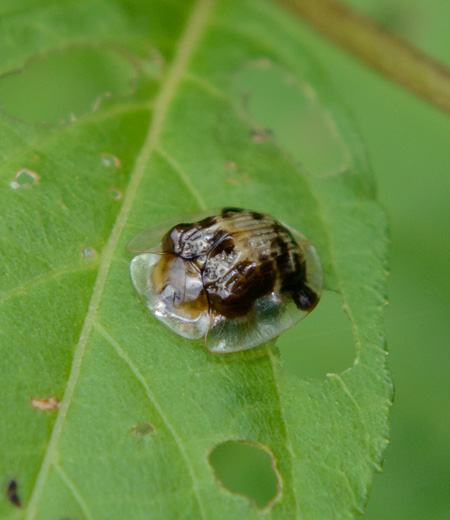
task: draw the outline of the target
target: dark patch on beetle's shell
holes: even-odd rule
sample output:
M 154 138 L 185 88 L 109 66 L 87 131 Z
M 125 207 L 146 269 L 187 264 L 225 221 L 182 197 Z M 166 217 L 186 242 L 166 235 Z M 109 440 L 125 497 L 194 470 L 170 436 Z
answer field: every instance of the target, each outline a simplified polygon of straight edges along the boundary
M 238 213 L 240 213 L 245 211 L 247 211 L 240 208 L 232 207 L 223 207 L 221 211 L 221 216 L 227 216 L 227 214 Z
M 167 302 L 181 310 L 187 315 L 194 317 L 199 313 L 208 309 L 208 300 L 203 286 L 199 282 L 195 283 L 201 276 L 200 270 L 196 264 L 177 255 L 171 254 L 164 254 L 156 265 L 152 273 L 152 284 L 161 299 Z
M 249 262 L 241 262 L 231 269 L 227 276 L 211 283 L 204 281 L 204 286 L 207 293 L 210 304 L 214 311 L 228 318 L 234 318 L 242 316 L 248 313 L 256 300 L 261 297 L 272 292 L 276 275 L 270 262 L 264 262 L 256 265 Z
M 206 255 L 211 249 L 222 235 L 221 230 L 214 230 L 217 223 L 217 217 L 209 217 L 201 221 L 191 224 L 182 223 L 175 226 L 163 237 L 162 244 L 162 248 L 163 252 L 174 254 L 186 259 L 193 259 L 199 256 Z
M 263 218 L 263 214 L 256 212 L 252 211 L 251 213 L 251 217 L 256 220 L 262 220 Z
M 310 311 L 318 303 L 318 296 L 307 284 L 306 262 L 302 251 L 289 230 L 267 214 L 230 207 L 221 209 L 221 215 L 209 217 L 198 222 L 190 224 L 182 223 L 172 228 L 162 239 L 162 251 L 193 263 L 200 272 L 210 311 L 217 313 L 227 318 L 244 317 L 251 309 L 256 300 L 273 292 L 289 293 L 299 310 Z M 198 310 L 204 307 L 205 301 L 202 293 L 202 302 L 197 306 Z M 196 303 L 191 300 L 188 304 Z
M 299 309 L 310 312 L 317 304 L 319 300 L 318 296 L 311 288 L 306 285 L 301 285 L 298 289 L 293 291 L 292 294 L 294 301 Z

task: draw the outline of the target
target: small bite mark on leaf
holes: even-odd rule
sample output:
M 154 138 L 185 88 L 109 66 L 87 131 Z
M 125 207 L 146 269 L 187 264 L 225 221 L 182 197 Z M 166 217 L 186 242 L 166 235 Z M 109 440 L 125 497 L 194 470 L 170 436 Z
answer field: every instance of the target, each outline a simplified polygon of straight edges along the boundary
M 261 58 L 257 60 L 256 59 L 255 65 L 256 63 L 256 66 L 264 69 L 265 68 L 269 68 L 273 66 L 273 62 L 270 59 L 266 58 Z
M 257 128 L 252 129 L 250 133 L 253 141 L 254 142 L 258 144 L 263 143 L 269 138 L 272 134 L 271 130 L 266 128 L 257 127 Z
M 148 60 L 144 60 L 142 64 L 142 68 L 146 67 L 146 71 L 148 76 L 153 76 L 160 77 L 166 64 L 166 62 L 160 50 L 156 47 L 152 46 L 149 51 L 148 55 L 149 59 Z
M 121 200 L 123 196 L 122 192 L 119 190 L 115 188 L 110 188 L 109 193 L 112 198 L 116 200 Z
M 54 411 L 60 407 L 60 401 L 57 397 L 53 396 L 49 396 L 45 398 L 31 398 L 30 403 L 33 407 L 41 411 Z
M 92 112 L 96 112 L 100 107 L 102 103 L 104 100 L 112 97 L 112 93 L 107 91 L 102 93 L 96 98 L 92 108 Z
M 140 438 L 147 436 L 155 432 L 155 428 L 149 423 L 145 423 L 136 426 L 131 429 L 131 432 L 133 436 Z
M 81 254 L 84 258 L 93 258 L 97 256 L 97 253 L 95 249 L 89 246 L 82 249 Z
M 282 479 L 277 467 L 277 460 L 272 451 L 266 446 L 257 442 L 246 440 L 236 440 L 223 442 L 215 446 L 209 455 L 209 462 L 212 468 L 214 476 L 218 484 L 233 494 L 246 497 L 259 511 L 264 511 L 271 507 L 280 496 L 282 491 Z
M 227 161 L 226 166 L 226 179 L 228 183 L 235 184 L 247 184 L 250 180 L 248 173 L 240 169 L 234 161 Z
M 101 156 L 102 165 L 108 168 L 120 168 L 121 166 L 121 162 L 118 157 L 112 154 L 104 153 Z
M 35 184 L 38 184 L 40 179 L 39 175 L 35 172 L 28 169 L 22 169 L 17 171 L 15 175 L 13 180 L 9 184 L 10 188 L 14 190 L 21 188 L 26 188 L 30 187 Z
M 15 506 L 19 508 L 23 506 L 20 499 L 18 495 L 18 485 L 16 480 L 12 479 L 8 482 L 8 483 L 6 491 L 6 495 L 9 501 Z

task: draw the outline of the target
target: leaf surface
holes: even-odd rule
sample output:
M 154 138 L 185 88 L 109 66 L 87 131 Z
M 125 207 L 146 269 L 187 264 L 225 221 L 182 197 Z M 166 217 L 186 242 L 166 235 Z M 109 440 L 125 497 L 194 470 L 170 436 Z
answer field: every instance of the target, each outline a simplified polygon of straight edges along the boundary
M 300 40 L 298 25 L 270 3 L 231 1 L 97 2 L 40 3 L 16 5 L 0 14 L 3 27 L 0 58 L 0 97 L 21 87 L 9 84 L 12 72 L 22 69 L 24 79 L 32 62 L 38 72 L 32 84 L 54 87 L 52 121 L 41 104 L 28 121 L 6 102 L 0 119 L 1 151 L 1 251 L 3 274 L 1 287 L 2 413 L 0 476 L 6 481 L 15 479 L 23 508 L 18 509 L 7 498 L 0 502 L 0 513 L 4 518 L 171 519 L 259 519 L 260 513 L 246 497 L 231 494 L 216 482 L 207 457 L 218 443 L 241 439 L 268 448 L 278 469 L 280 492 L 265 512 L 266 518 L 349 519 L 364 506 L 373 471 L 379 468 L 386 443 L 391 386 L 386 367 L 382 319 L 385 285 L 385 218 L 376 201 L 371 170 L 350 118 Z M 323 263 L 327 289 L 340 293 L 354 332 L 356 357 L 353 367 L 341 374 L 331 374 L 324 380 L 299 380 L 283 366 L 275 343 L 227 356 L 213 356 L 198 342 L 190 342 L 167 331 L 140 304 L 130 282 L 126 243 L 146 226 L 178 214 L 227 204 L 265 211 L 301 231 L 316 247 Z M 91 67 L 84 68 L 74 88 L 78 112 L 72 113 L 70 97 L 59 96 L 60 52 L 71 62 L 74 49 L 95 49 Z M 38 402 L 53 395 L 60 407 L 43 411 Z M 129 90 L 124 88 L 123 74 L 129 74 Z M 105 76 L 112 93 L 105 95 Z

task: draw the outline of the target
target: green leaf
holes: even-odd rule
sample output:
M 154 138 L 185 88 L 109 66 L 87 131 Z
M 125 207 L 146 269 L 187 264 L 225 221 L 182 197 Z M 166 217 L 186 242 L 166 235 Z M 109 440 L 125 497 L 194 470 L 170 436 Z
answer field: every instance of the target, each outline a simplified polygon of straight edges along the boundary
M 270 455 L 278 477 L 279 492 L 265 510 L 266 518 L 346 519 L 363 509 L 374 470 L 379 470 L 386 443 L 391 384 L 386 368 L 382 315 L 385 298 L 386 218 L 377 203 L 370 168 L 357 133 L 335 93 L 302 43 L 298 24 L 268 2 L 201 0 L 197 1 L 80 1 L 3 4 L 0 59 L 1 199 L 1 384 L 0 479 L 16 482 L 21 508 L 7 495 L 0 502 L 0 517 L 33 520 L 57 518 L 258 519 L 261 513 L 248 498 L 228 492 L 215 478 L 208 457 L 217 445 L 237 439 L 265 449 Z M 267 212 L 298 229 L 314 243 L 323 263 L 327 289 L 340 294 L 354 333 L 356 357 L 353 367 L 322 380 L 301 380 L 288 372 L 274 342 L 249 351 L 216 357 L 206 351 L 201 341 L 190 342 L 167 331 L 141 306 L 130 282 L 126 243 L 143 228 L 166 218 L 204 207 L 241 206 Z

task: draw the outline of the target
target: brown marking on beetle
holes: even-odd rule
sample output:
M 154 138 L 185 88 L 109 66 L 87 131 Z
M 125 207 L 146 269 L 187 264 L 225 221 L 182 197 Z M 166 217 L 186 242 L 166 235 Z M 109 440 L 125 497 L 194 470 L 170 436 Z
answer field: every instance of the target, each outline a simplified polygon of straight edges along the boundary
M 204 284 L 212 310 L 227 318 L 233 318 L 245 316 L 250 310 L 256 299 L 272 292 L 275 278 L 275 273 L 270 262 L 264 262 L 259 265 L 244 261 L 234 266 L 227 276 L 212 282 L 204 282 Z
M 221 215 L 222 217 L 226 217 L 228 218 L 234 214 L 241 213 L 245 212 L 244 211 L 243 209 L 235 207 L 225 207 L 221 209 Z
M 166 233 L 162 240 L 162 251 L 168 253 L 173 254 L 188 260 L 197 258 L 208 253 L 222 236 L 223 234 L 220 230 L 216 230 L 217 217 L 209 217 L 191 225 L 182 223 L 175 226 Z
M 6 491 L 6 495 L 9 501 L 15 506 L 19 508 L 22 508 L 22 504 L 20 499 L 18 495 L 18 485 L 16 480 L 15 479 L 11 479 L 8 484 L 7 487 Z
M 294 301 L 299 309 L 310 312 L 314 309 L 317 304 L 319 300 L 318 296 L 311 288 L 306 285 L 302 285 L 298 290 L 292 293 Z
M 268 215 L 235 207 L 226 207 L 221 210 L 220 218 L 213 216 L 192 224 L 178 224 L 168 231 L 162 241 L 162 249 L 165 253 L 153 271 L 152 280 L 155 291 L 166 299 L 173 298 L 172 305 L 194 318 L 206 310 L 230 319 L 245 316 L 251 309 L 256 300 L 280 289 L 285 292 L 291 292 L 294 301 L 300 310 L 311 310 L 319 299 L 307 285 L 305 264 L 299 260 L 298 245 L 288 230 Z M 204 292 L 198 287 L 189 294 L 187 280 L 197 275 L 201 276 Z M 200 256 L 201 262 L 194 262 Z
M 152 283 L 156 292 L 167 300 L 172 299 L 171 304 L 176 308 L 183 312 L 190 317 L 195 319 L 201 312 L 208 309 L 208 302 L 206 294 L 203 288 L 197 287 L 190 293 L 186 291 L 187 281 L 190 276 L 199 276 L 199 271 L 197 267 L 194 263 L 184 259 L 177 255 L 171 254 L 162 254 L 160 260 L 156 265 L 152 273 Z M 184 272 L 184 276 L 179 274 Z
M 136 289 L 156 318 L 180 335 L 190 339 L 205 338 L 207 349 L 212 352 L 231 352 L 257 346 L 257 341 L 271 339 L 305 317 L 317 304 L 321 290 L 322 273 L 315 251 L 301 234 L 285 226 L 269 215 L 255 211 L 231 206 L 220 209 L 215 215 L 185 221 L 170 228 L 163 236 L 158 250 L 135 258 L 131 265 L 132 279 Z M 150 228 L 144 232 L 150 241 L 154 229 Z M 160 231 L 155 227 L 155 237 Z M 301 313 L 295 313 L 295 306 Z
M 60 400 L 54 396 L 49 396 L 45 398 L 31 398 L 30 403 L 33 407 L 41 411 L 54 411 L 60 407 Z

